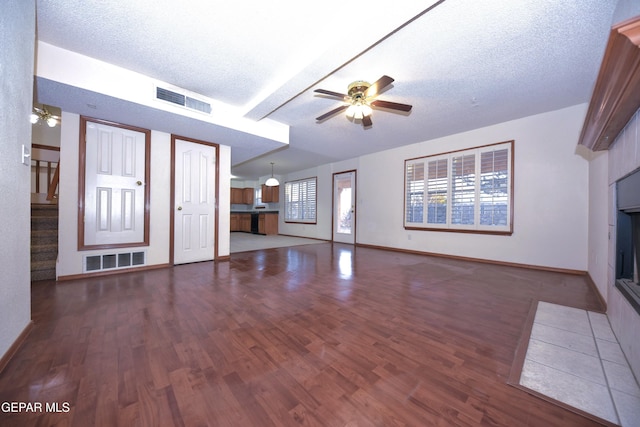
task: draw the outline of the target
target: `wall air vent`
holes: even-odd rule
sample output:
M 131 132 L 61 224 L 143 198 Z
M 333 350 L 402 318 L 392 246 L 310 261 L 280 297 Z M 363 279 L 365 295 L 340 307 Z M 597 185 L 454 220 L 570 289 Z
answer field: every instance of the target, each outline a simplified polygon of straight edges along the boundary
M 142 266 L 146 265 L 146 251 L 135 251 L 133 252 L 115 253 L 99 255 L 90 255 L 85 257 L 83 269 L 84 272 L 92 272 L 108 270 L 112 270 Z
M 208 114 L 211 114 L 212 109 L 210 104 L 201 100 L 189 96 L 178 92 L 157 86 L 156 89 L 156 99 L 168 102 L 192 110 Z

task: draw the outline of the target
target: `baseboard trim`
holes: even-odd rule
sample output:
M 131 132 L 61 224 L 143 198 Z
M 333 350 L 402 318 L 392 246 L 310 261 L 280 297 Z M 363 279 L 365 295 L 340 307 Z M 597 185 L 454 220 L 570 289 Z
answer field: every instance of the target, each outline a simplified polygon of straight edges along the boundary
M 544 266 L 500 261 L 469 257 L 460 256 L 445 254 L 423 251 L 411 250 L 384 246 L 372 245 L 360 243 L 356 243 L 356 246 L 361 247 L 391 251 L 411 254 L 438 257 L 457 260 L 468 261 L 512 267 L 546 271 L 563 273 L 575 275 L 586 275 L 587 271 Z
M 303 236 L 298 235 L 286 234 L 280 234 L 280 233 L 277 235 L 282 236 L 289 237 L 302 238 L 306 239 L 315 240 L 323 242 L 331 242 L 331 240 L 324 239 L 320 238 Z
M 56 281 L 65 281 L 88 278 L 114 275 L 126 273 L 132 273 L 152 270 L 171 267 L 169 263 L 164 264 L 159 264 L 139 267 L 131 268 L 114 269 L 114 270 L 96 272 L 94 273 L 86 273 L 70 275 L 59 276 Z
M 597 296 L 603 308 L 603 309 L 602 313 L 606 314 L 607 312 L 607 303 L 605 299 L 602 294 L 601 294 L 597 285 L 591 276 L 589 272 L 587 272 L 586 275 L 587 281 L 590 287 L 593 289 Z
M 22 346 L 28 336 L 32 330 L 34 325 L 33 321 L 30 321 L 6 352 L 0 359 L 0 373 L 2 373 L 4 369 L 8 364 L 12 358 Z

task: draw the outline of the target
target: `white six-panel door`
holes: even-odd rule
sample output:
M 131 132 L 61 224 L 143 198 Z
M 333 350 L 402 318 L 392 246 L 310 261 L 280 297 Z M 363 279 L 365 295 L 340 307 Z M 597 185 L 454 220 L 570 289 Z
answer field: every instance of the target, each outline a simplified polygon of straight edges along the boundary
M 84 245 L 119 245 L 140 243 L 144 241 L 145 185 L 145 165 L 146 135 L 142 132 L 88 121 L 86 127 L 84 213 Z
M 207 145 L 176 139 L 175 144 L 175 156 L 174 245 L 174 263 L 178 264 L 201 261 L 214 260 L 215 191 L 215 172 L 216 160 L 214 147 Z

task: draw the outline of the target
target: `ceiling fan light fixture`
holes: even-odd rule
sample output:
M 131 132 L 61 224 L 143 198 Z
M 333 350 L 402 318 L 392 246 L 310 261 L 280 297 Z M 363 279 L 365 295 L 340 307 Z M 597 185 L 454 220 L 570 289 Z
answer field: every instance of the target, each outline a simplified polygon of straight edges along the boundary
M 371 107 L 365 103 L 357 102 L 348 107 L 346 111 L 346 115 L 351 118 L 358 120 L 360 120 L 367 116 L 371 115 L 372 111 Z
M 351 118 L 352 118 L 355 116 L 357 109 L 357 107 L 353 104 L 349 106 L 346 111 L 346 115 Z
M 272 172 L 271 177 L 266 180 L 265 185 L 270 187 L 277 186 L 279 185 L 279 181 L 274 177 L 273 172 L 273 167 L 274 163 L 272 161 L 271 164 Z
M 59 117 L 52 114 L 48 111 L 46 107 L 41 108 L 34 107 L 33 111 L 30 115 L 30 120 L 31 124 L 36 124 L 40 121 L 44 122 L 50 127 L 55 127 L 58 122 Z
M 345 112 L 350 119 L 360 121 L 365 128 L 372 127 L 372 121 L 370 117 L 372 114 L 372 107 L 405 112 L 411 111 L 412 105 L 380 100 L 376 98 L 378 94 L 387 88 L 394 82 L 394 78 L 384 75 L 373 84 L 360 80 L 351 83 L 348 87 L 348 94 L 341 93 L 319 88 L 313 92 L 334 97 L 343 101 L 342 105 L 316 118 L 317 121 L 320 122 L 339 113 Z

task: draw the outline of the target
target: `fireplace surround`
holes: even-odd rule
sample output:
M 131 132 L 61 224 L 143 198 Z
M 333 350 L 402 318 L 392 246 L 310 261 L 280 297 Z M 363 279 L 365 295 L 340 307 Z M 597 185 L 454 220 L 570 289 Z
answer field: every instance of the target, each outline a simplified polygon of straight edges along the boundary
M 616 286 L 640 315 L 640 282 L 639 278 L 640 266 L 640 168 L 616 183 L 617 212 L 616 231 Z

